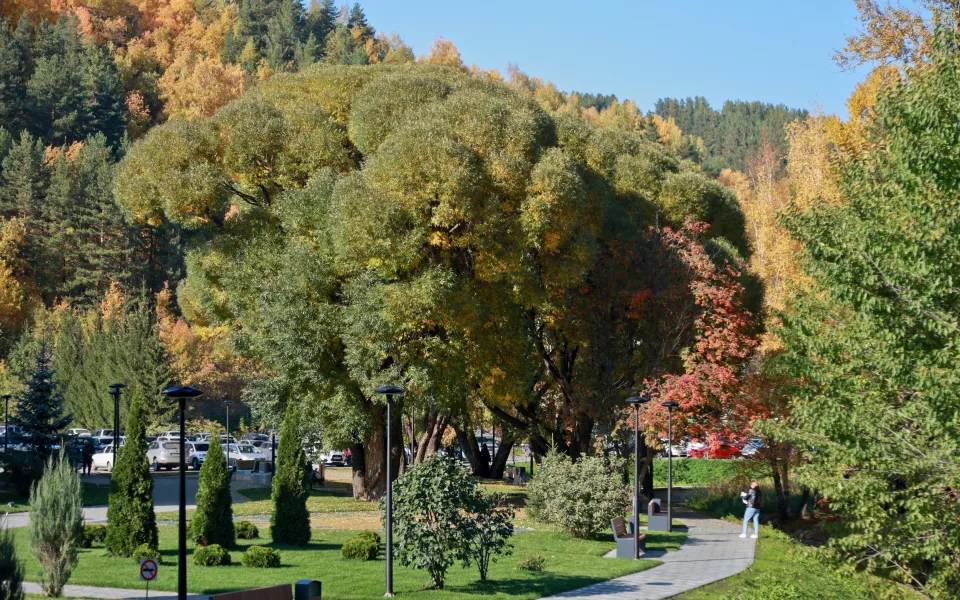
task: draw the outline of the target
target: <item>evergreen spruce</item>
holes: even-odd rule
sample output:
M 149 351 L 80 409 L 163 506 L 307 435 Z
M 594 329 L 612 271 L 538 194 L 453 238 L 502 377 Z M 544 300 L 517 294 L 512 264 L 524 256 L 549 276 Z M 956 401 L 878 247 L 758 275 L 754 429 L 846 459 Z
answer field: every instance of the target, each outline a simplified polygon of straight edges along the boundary
M 235 531 L 233 522 L 232 503 L 230 488 L 230 476 L 224 453 L 218 443 L 211 443 L 200 471 L 197 499 L 197 508 L 191 524 L 191 536 L 198 545 L 209 545 L 216 544 L 230 549 L 235 543 Z
M 41 568 L 40 581 L 45 595 L 59 597 L 78 561 L 78 553 L 83 541 L 82 488 L 79 475 L 66 458 L 62 450 L 59 456 L 51 456 L 41 479 L 32 489 L 30 500 L 30 519 L 27 536 L 35 557 Z
M 314 0 L 307 16 L 306 21 L 308 30 L 313 37 L 317 45 L 322 49 L 328 37 L 336 27 L 337 16 L 338 12 L 334 0 Z
M 24 596 L 22 585 L 24 577 L 24 564 L 17 558 L 16 546 L 11 529 L 6 528 L 4 521 L 7 517 L 3 516 L 0 520 L 0 600 L 22 600 Z
M 140 400 L 135 398 L 126 421 L 126 444 L 119 449 L 117 461 L 111 478 L 109 499 L 107 535 L 105 543 L 108 552 L 115 556 L 131 556 L 138 546 L 145 544 L 153 548 L 157 548 L 158 538 L 152 493 L 153 485 L 145 452 L 145 426 Z
M 292 408 L 288 408 L 282 425 L 279 449 L 276 459 L 276 471 L 273 481 L 272 498 L 274 506 L 270 522 L 273 542 L 297 545 L 306 545 L 310 539 L 310 521 L 306 504 L 309 487 L 305 468 L 306 458 L 302 445 L 302 439 L 297 423 L 296 411 Z
M 63 399 L 51 363 L 51 354 L 48 346 L 45 342 L 41 342 L 34 361 L 34 366 L 26 385 L 26 390 L 21 393 L 17 401 L 18 413 L 10 419 L 12 425 L 19 426 L 27 436 L 41 458 L 49 454 L 51 448 L 57 441 L 60 436 L 60 432 L 72 422 L 72 416 L 64 413 Z

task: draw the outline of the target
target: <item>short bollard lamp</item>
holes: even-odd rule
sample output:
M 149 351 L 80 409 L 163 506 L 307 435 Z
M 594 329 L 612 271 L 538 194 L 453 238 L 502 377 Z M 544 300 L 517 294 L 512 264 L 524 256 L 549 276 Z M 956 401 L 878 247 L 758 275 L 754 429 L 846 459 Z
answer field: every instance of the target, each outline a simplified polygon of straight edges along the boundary
M 392 542 L 392 459 L 391 455 L 392 445 L 392 404 L 394 396 L 400 396 L 404 394 L 404 389 L 396 386 L 381 386 L 375 390 L 377 394 L 386 395 L 386 446 L 385 525 L 386 533 L 385 556 L 386 570 L 385 597 L 393 597 Z
M 635 396 L 627 399 L 626 402 L 635 408 L 634 423 L 635 434 L 634 459 L 634 496 L 633 500 L 634 514 L 634 559 L 639 559 L 640 555 L 639 526 L 640 484 L 640 466 L 639 421 L 639 414 L 640 406 L 649 402 L 649 398 L 642 396 Z
M 185 474 L 186 470 L 185 455 L 185 403 L 187 399 L 202 395 L 201 391 L 188 386 L 178 386 L 165 389 L 161 393 L 164 397 L 178 400 L 179 416 L 179 451 L 180 455 L 179 488 L 179 516 L 178 539 L 178 575 L 177 594 L 178 600 L 187 600 L 187 546 Z

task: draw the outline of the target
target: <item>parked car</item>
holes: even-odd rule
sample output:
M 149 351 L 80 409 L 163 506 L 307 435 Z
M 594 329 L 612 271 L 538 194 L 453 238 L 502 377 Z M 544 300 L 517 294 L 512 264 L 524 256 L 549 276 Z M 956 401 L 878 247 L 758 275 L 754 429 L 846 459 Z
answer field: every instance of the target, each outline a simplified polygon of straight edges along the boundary
M 238 461 L 263 461 L 268 459 L 260 451 L 250 444 L 240 443 L 238 444 L 221 444 L 225 454 L 227 454 L 229 445 L 229 458 L 228 465 L 235 468 Z
M 148 461 L 155 471 L 159 471 L 162 468 L 169 470 L 179 466 L 180 457 L 179 448 L 179 442 L 160 439 L 149 444 L 146 454 Z
M 334 466 L 346 466 L 346 457 L 344 453 L 340 451 L 321 451 L 318 456 L 320 461 L 326 464 Z
M 180 439 L 179 431 L 167 431 L 161 433 L 158 439 L 163 441 L 178 440 Z
M 78 437 L 92 437 L 90 431 L 86 429 L 82 428 L 72 428 L 67 430 L 66 434 L 69 436 Z
M 688 457 L 693 458 L 701 458 L 724 459 L 736 458 L 740 457 L 740 448 L 733 444 L 728 442 L 722 442 L 717 446 L 712 448 L 708 447 L 688 451 Z
M 198 433 L 200 434 L 196 434 L 196 440 L 199 441 L 209 441 L 213 436 L 213 434 L 209 433 Z
M 240 440 L 241 442 L 245 441 L 251 443 L 258 441 L 262 442 L 269 441 L 269 435 L 261 433 L 247 433 L 242 435 Z
M 762 440 L 758 438 L 753 438 L 746 441 L 740 451 L 740 456 L 747 457 L 754 456 L 758 451 L 764 448 Z
M 267 442 L 262 442 L 258 447 L 255 443 L 254 445 L 262 455 L 263 454 L 266 456 L 270 456 L 271 452 L 276 445 L 276 444 L 272 442 L 266 441 Z
M 111 444 L 98 449 L 100 450 L 94 454 L 92 458 L 93 461 L 92 466 L 93 471 L 103 470 L 108 471 L 112 471 L 113 463 L 113 445 Z
M 187 454 L 187 461 L 189 466 L 195 470 L 199 470 L 204 462 L 209 446 L 208 442 L 197 441 L 195 442 L 187 442 L 185 445 L 185 450 Z

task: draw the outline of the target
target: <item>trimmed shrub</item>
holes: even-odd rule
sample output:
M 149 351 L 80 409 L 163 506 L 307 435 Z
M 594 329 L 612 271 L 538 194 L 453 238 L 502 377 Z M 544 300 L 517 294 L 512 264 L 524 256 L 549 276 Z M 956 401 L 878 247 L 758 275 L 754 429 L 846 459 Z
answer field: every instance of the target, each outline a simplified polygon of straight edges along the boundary
M 66 459 L 65 454 L 62 450 L 59 456 L 50 456 L 44 475 L 33 488 L 30 499 L 30 519 L 28 527 L 28 538 L 35 557 L 40 566 L 40 581 L 45 595 L 59 598 L 78 561 L 78 552 L 83 542 L 82 488 L 79 476 Z
M 106 538 L 107 529 L 105 525 L 95 524 L 83 525 L 83 542 L 82 547 L 89 548 L 95 543 L 103 543 Z
M 244 566 L 255 568 L 279 568 L 281 563 L 279 552 L 271 548 L 263 546 L 250 546 L 244 553 L 241 561 Z
M 17 557 L 15 544 L 12 531 L 4 527 L 3 519 L 0 519 L 0 600 L 22 600 L 24 596 L 22 585 L 24 577 L 24 565 Z
M 244 520 L 234 524 L 235 537 L 238 539 L 259 539 L 259 530 L 257 526 L 248 520 Z
M 350 559 L 375 560 L 379 554 L 380 546 L 380 536 L 374 532 L 370 531 L 365 531 L 345 541 L 341 550 L 343 557 Z
M 200 546 L 195 549 L 193 555 L 193 561 L 195 565 L 202 566 L 222 566 L 231 564 L 231 558 L 229 552 L 224 548 L 217 544 L 212 544 L 207 546 Z
M 394 530 L 397 553 L 402 565 L 425 570 L 429 573 L 436 589 L 442 589 L 448 568 L 456 562 L 469 564 L 471 543 L 477 531 L 470 510 L 478 492 L 477 482 L 456 460 L 436 454 L 405 472 L 393 485 L 394 495 Z
M 531 555 L 520 561 L 516 567 L 518 570 L 522 570 L 534 572 L 542 572 L 545 568 L 545 560 L 542 555 L 536 554 L 538 555 Z
M 293 407 L 288 407 L 283 423 L 279 449 L 276 459 L 276 472 L 273 479 L 272 490 L 273 510 L 270 521 L 273 542 L 296 545 L 307 545 L 311 537 L 309 515 L 306 505 L 309 487 L 308 474 L 304 467 L 306 459 L 302 444 L 302 436 L 299 430 L 296 412 Z
M 537 521 L 557 525 L 565 531 L 579 538 L 590 538 L 609 526 L 610 520 L 621 514 L 630 501 L 628 488 L 621 483 L 622 460 L 599 457 L 584 457 L 574 464 L 566 455 L 551 451 L 543 460 L 536 476 L 528 486 L 528 508 L 532 517 Z
M 119 449 L 116 463 L 110 482 L 107 534 L 105 543 L 108 553 L 114 556 L 130 557 L 140 545 L 158 548 L 158 533 L 155 518 L 153 498 L 153 482 L 145 452 L 145 429 L 143 411 L 140 400 L 135 396 L 131 405 L 126 425 L 127 443 Z
M 141 544 L 132 552 L 132 558 L 138 561 L 148 559 L 154 559 L 159 563 L 161 560 L 161 554 L 157 548 L 148 544 Z
M 744 460 L 730 460 L 695 458 L 673 458 L 673 477 L 674 485 L 681 484 L 696 486 L 706 486 L 735 480 L 746 485 L 750 480 L 765 475 L 769 470 L 769 466 L 763 464 L 758 468 L 754 461 Z M 653 460 L 654 484 L 665 486 L 668 478 L 668 460 L 659 458 Z
M 233 522 L 232 503 L 230 488 L 230 476 L 223 451 L 218 443 L 211 443 L 199 474 L 199 488 L 197 494 L 197 508 L 190 526 L 191 535 L 196 544 L 202 546 L 215 544 L 228 549 L 235 544 L 235 526 Z

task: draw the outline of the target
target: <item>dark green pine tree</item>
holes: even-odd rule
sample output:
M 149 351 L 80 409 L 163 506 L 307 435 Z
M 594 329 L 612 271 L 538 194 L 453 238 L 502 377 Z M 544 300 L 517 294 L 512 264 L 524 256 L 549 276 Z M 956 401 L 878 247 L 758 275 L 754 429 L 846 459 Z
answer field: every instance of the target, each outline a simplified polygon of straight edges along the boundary
M 45 200 L 42 205 L 42 217 L 47 260 L 45 269 L 51 287 L 60 298 L 69 298 L 71 294 L 71 286 L 75 276 L 75 272 L 84 259 L 78 244 L 78 212 L 82 209 L 81 192 L 78 188 L 75 169 L 62 153 L 54 165 Z
M 275 12 L 268 22 L 265 40 L 265 55 L 268 63 L 273 69 L 284 71 L 294 70 L 298 69 L 297 59 L 298 53 L 304 40 L 303 36 L 305 32 L 305 18 L 302 5 L 299 0 L 274 0 L 273 5 Z
M 33 133 L 45 141 L 57 145 L 63 145 L 84 139 L 84 125 L 89 120 L 90 98 L 84 82 L 84 69 L 80 36 L 77 32 L 75 17 L 65 16 L 52 26 L 45 24 L 40 27 L 34 47 L 35 67 L 26 85 L 26 98 Z
M 198 545 L 218 544 L 226 549 L 235 545 L 235 535 L 230 487 L 230 476 L 227 466 L 225 456 L 219 444 L 211 443 L 200 471 L 197 499 L 197 508 L 191 524 L 191 536 Z
M 50 350 L 46 343 L 41 342 L 35 358 L 34 365 L 25 389 L 19 396 L 17 400 L 18 409 L 16 415 L 10 419 L 12 424 L 21 428 L 37 451 L 41 458 L 45 460 L 62 431 L 72 422 L 72 415 L 65 414 L 63 397 L 55 377 Z
M 364 12 L 359 3 L 355 3 L 351 8 L 347 25 L 348 29 L 353 30 L 358 27 L 360 32 L 359 39 L 360 43 L 364 44 L 375 36 L 376 31 L 368 22 Z
M 365 49 L 359 45 L 350 30 L 345 25 L 339 24 L 328 37 L 324 49 L 324 61 L 331 64 L 358 65 L 368 64 L 369 59 Z
M 308 32 L 313 35 L 315 43 L 321 48 L 323 48 L 329 35 L 333 32 L 337 24 L 338 9 L 336 8 L 334 0 L 313 0 L 309 11 L 306 18 Z
M 120 448 L 110 484 L 107 533 L 105 544 L 110 555 L 129 557 L 137 547 L 143 544 L 156 548 L 158 544 L 158 533 L 155 519 L 153 499 L 153 484 L 145 451 L 145 427 L 140 399 L 135 397 L 125 423 L 126 445 Z
M 27 227 L 38 224 L 42 214 L 42 207 L 49 176 L 47 169 L 44 165 L 44 144 L 24 130 L 10 149 L 3 161 L 0 179 L 0 215 L 6 218 L 16 218 L 23 219 Z
M 0 123 L 13 130 L 20 130 L 25 124 L 24 119 L 25 75 L 26 65 L 24 61 L 26 54 L 26 49 L 21 46 L 21 41 L 5 20 L 0 26 Z M 24 26 L 31 27 L 28 18 Z
M 281 437 L 276 462 L 276 472 L 274 476 L 272 491 L 273 509 L 270 522 L 273 542 L 297 545 L 308 545 L 311 536 L 309 514 L 306 504 L 309 489 L 306 468 L 306 459 L 302 444 L 302 437 L 298 427 L 296 411 L 292 407 L 288 407 L 281 430 Z
M 222 58 L 229 62 L 239 62 L 240 56 L 248 44 L 252 43 L 256 56 L 255 62 L 264 56 L 267 31 L 267 25 L 274 14 L 271 0 L 243 0 L 239 3 L 237 20 L 234 26 L 224 39 L 222 50 Z
M 114 346 L 116 364 L 123 369 L 125 379 L 141 397 L 154 399 L 146 406 L 146 416 L 150 422 L 156 424 L 170 422 L 177 409 L 176 402 L 161 396 L 160 392 L 171 384 L 173 375 L 168 356 L 159 337 L 159 332 L 150 303 L 146 298 L 140 298 L 133 305 L 125 317 L 121 333 Z
M 89 42 L 84 45 L 83 59 L 84 73 L 84 85 L 87 91 L 89 104 L 88 119 L 83 132 L 84 136 L 101 135 L 105 137 L 106 146 L 117 148 L 122 141 L 126 130 L 125 116 L 126 112 L 125 91 L 117 68 L 109 49 Z

